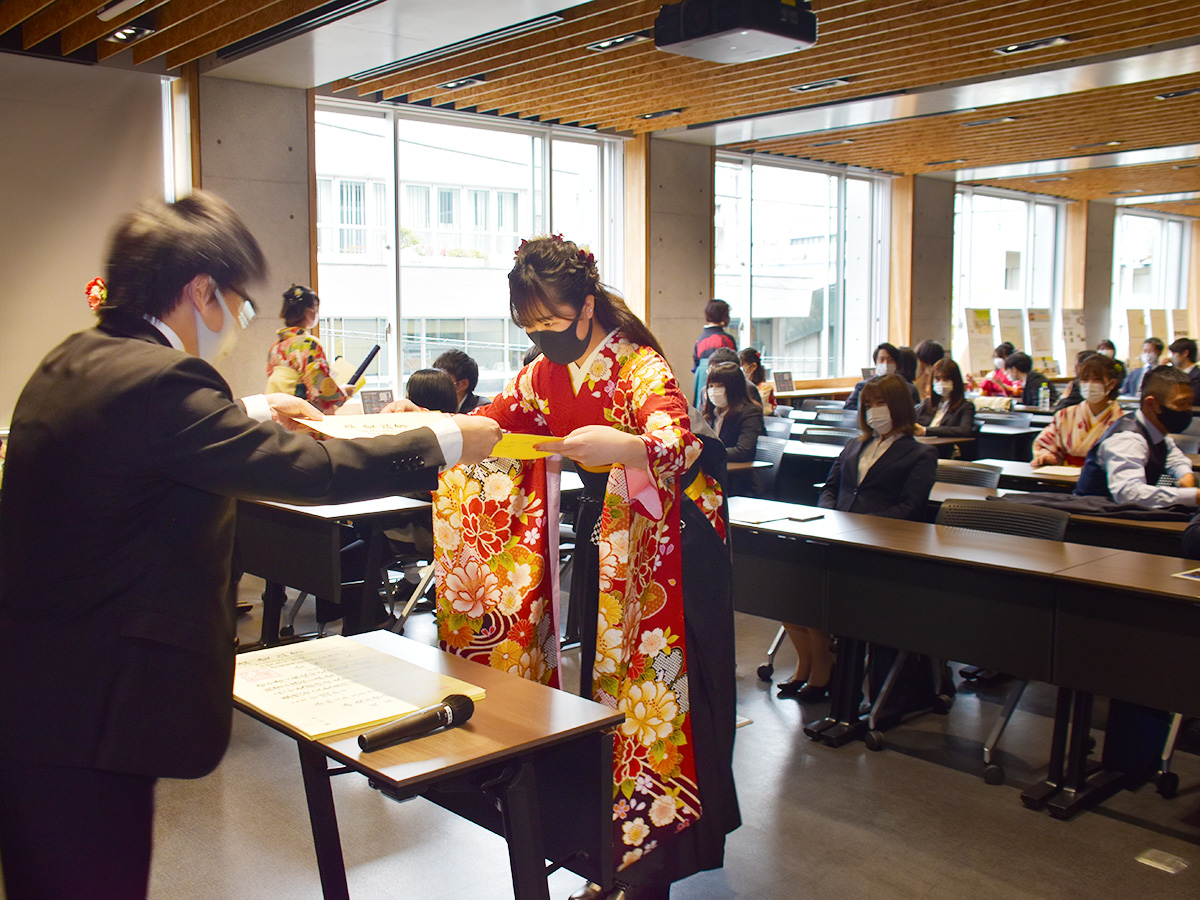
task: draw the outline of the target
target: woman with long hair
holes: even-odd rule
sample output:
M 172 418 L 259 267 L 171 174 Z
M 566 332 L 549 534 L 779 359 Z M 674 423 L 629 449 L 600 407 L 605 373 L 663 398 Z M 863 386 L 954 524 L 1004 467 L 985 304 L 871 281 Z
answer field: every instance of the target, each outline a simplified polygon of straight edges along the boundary
M 509 431 L 548 435 L 542 448 L 573 460 L 585 485 L 576 520 L 577 542 L 570 597 L 582 609 L 581 694 L 626 713 L 614 736 L 613 834 L 616 889 L 609 897 L 663 900 L 673 881 L 723 864 L 724 835 L 740 824 L 731 769 L 735 703 L 731 570 L 723 505 L 724 452 L 719 443 L 691 433 L 687 404 L 652 333 L 600 279 L 593 255 L 559 236 L 522 242 L 509 277 L 511 317 L 542 351 L 490 404 L 477 410 Z M 553 463 L 495 460 L 445 473 L 435 500 L 434 527 L 437 540 L 439 634 L 443 648 L 499 669 L 558 685 L 557 563 L 549 540 L 557 535 Z M 587 884 L 576 897 L 603 898 L 601 887 Z
M 739 355 L 739 362 L 746 377 L 749 381 L 758 391 L 764 415 L 774 415 L 776 407 L 776 401 L 773 382 L 767 382 L 759 351 L 751 347 L 742 350 Z
M 930 373 L 930 394 L 917 409 L 914 434 L 918 436 L 945 437 L 971 437 L 974 429 L 975 405 L 964 397 L 965 387 L 959 366 L 953 359 L 946 357 L 933 364 Z M 952 453 L 954 445 L 945 445 L 944 452 L 948 456 Z
M 755 459 L 757 439 L 764 431 L 762 408 L 750 397 L 747 383 L 741 368 L 731 363 L 721 363 L 709 368 L 703 415 L 706 421 L 718 435 L 726 449 L 727 462 L 746 462 Z
M 350 397 L 355 388 L 339 386 L 333 376 L 323 348 L 319 340 L 311 331 L 318 320 L 320 297 L 307 286 L 293 285 L 283 293 L 283 302 L 280 314 L 285 326 L 277 331 L 277 340 L 269 350 L 267 366 L 268 382 L 267 391 L 292 394 L 305 399 L 326 414 L 332 414 Z

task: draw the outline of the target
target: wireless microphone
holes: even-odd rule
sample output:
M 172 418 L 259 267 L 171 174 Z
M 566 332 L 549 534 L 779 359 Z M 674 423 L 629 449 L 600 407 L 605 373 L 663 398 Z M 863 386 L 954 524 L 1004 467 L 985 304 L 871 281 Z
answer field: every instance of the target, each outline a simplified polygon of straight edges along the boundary
M 452 694 L 445 697 L 440 703 L 425 707 L 359 736 L 357 740 L 362 751 L 371 752 L 413 737 L 423 736 L 441 728 L 459 725 L 467 721 L 473 714 L 474 704 L 470 697 L 460 694 Z

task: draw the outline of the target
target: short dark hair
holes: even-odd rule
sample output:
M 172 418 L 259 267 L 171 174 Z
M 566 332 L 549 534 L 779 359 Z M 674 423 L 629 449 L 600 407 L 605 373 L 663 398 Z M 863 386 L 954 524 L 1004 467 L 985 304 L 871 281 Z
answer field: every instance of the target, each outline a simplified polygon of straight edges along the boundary
M 765 374 L 761 362 L 761 357 L 758 351 L 751 346 L 742 350 L 739 355 L 739 360 L 742 365 L 755 365 L 755 370 L 749 377 L 751 382 L 755 384 L 762 384 L 765 380 Z
M 457 397 L 454 383 L 450 374 L 441 368 L 429 368 L 415 370 L 410 376 L 406 386 L 406 395 L 409 400 L 426 409 L 456 414 L 458 407 Z
M 1197 342 L 1189 338 L 1179 338 L 1170 345 L 1169 350 L 1173 353 L 1186 353 L 1189 360 L 1193 362 L 1197 361 Z
M 1029 374 L 1032 370 L 1032 360 L 1026 353 L 1018 351 L 1009 355 L 1005 361 L 1005 367 L 1015 369 L 1025 375 Z
M 102 319 L 106 312 L 119 309 L 163 319 L 178 305 L 183 288 L 199 274 L 211 275 L 219 288 L 233 288 L 245 298 L 245 284 L 263 280 L 267 267 L 260 245 L 230 206 L 216 195 L 199 190 L 173 203 L 150 201 L 139 205 L 119 221 L 111 240 L 106 266 L 107 298 L 98 311 Z
M 293 284 L 290 288 L 283 293 L 283 303 L 280 312 L 280 316 L 288 327 L 295 327 L 303 321 L 309 310 L 320 303 L 319 296 L 307 286 Z
M 455 382 L 466 379 L 468 383 L 468 390 L 473 392 L 478 383 L 479 371 L 477 362 L 462 350 L 455 348 L 446 351 L 439 355 L 433 363 L 433 368 L 442 370 L 450 375 Z
M 945 349 L 940 343 L 934 340 L 927 339 L 920 342 L 915 346 L 914 351 L 918 360 L 928 366 L 932 366 L 945 357 Z
M 1010 342 L 1005 341 L 998 345 L 997 346 L 994 351 L 994 355 L 1000 358 L 1005 359 L 1016 350 L 1015 349 L 1014 345 Z
M 737 353 L 728 347 L 720 347 L 715 350 L 707 357 L 709 371 L 716 365 L 723 363 L 732 363 L 736 365 L 740 365 L 740 361 Z
M 872 429 L 867 426 L 866 413 L 870 401 L 882 396 L 890 412 L 893 429 L 910 434 L 915 430 L 916 419 L 911 392 L 905 380 L 898 375 L 893 374 L 878 377 L 870 380 L 864 385 L 860 395 L 858 416 L 861 437 L 864 442 L 872 436 Z
M 1111 350 L 1115 353 L 1116 349 L 1115 345 L 1110 339 L 1102 339 L 1097 345 L 1097 350 L 1102 351 L 1106 349 Z
M 1158 355 L 1161 356 L 1164 350 L 1165 346 L 1164 342 L 1159 337 L 1148 337 L 1143 341 L 1143 345 L 1148 344 L 1152 345 L 1155 349 Z
M 965 388 L 960 368 L 955 360 L 949 357 L 944 357 L 933 364 L 931 372 L 932 380 L 951 380 L 953 387 L 948 397 L 950 409 L 957 409 L 964 398 Z
M 898 350 L 898 355 L 896 359 L 897 365 L 897 374 L 901 375 L 907 381 L 912 382 L 916 375 L 917 367 L 917 356 L 911 348 L 907 347 L 900 347 Z
M 1159 401 L 1160 405 L 1165 405 L 1168 395 L 1176 385 L 1190 386 L 1190 380 L 1187 374 L 1180 369 L 1172 366 L 1161 365 L 1154 367 L 1147 372 L 1142 381 L 1140 399 L 1143 403 L 1147 397 L 1153 396 Z
M 706 321 L 716 324 L 727 325 L 730 319 L 730 305 L 725 301 L 718 299 L 712 299 L 706 304 L 705 311 Z
M 872 361 L 878 363 L 878 354 L 880 350 L 885 350 L 889 355 L 893 362 L 899 363 L 899 352 L 893 344 L 887 342 L 883 342 L 874 349 L 872 356 Z

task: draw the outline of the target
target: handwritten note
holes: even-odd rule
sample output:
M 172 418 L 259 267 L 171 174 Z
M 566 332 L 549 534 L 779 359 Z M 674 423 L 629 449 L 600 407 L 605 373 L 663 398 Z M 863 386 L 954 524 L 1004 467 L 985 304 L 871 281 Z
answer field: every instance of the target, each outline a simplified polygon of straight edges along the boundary
M 485 695 L 484 689 L 413 664 L 357 642 L 336 636 L 240 654 L 236 661 L 234 697 L 270 718 L 289 725 L 312 739 L 362 729 L 397 718 L 438 701 L 449 694 L 461 693 L 479 702 Z
M 381 435 L 394 435 L 412 429 L 428 426 L 446 417 L 440 413 L 419 412 L 417 413 L 396 413 L 365 415 L 347 415 L 327 416 L 320 420 L 313 420 L 297 417 L 298 421 L 315 430 L 333 437 L 342 438 L 372 438 Z
M 505 433 L 489 455 L 493 457 L 512 459 L 533 459 L 551 456 L 554 451 L 537 450 L 534 445 L 543 444 L 561 443 L 561 439 L 557 439 L 549 436 L 514 433 Z

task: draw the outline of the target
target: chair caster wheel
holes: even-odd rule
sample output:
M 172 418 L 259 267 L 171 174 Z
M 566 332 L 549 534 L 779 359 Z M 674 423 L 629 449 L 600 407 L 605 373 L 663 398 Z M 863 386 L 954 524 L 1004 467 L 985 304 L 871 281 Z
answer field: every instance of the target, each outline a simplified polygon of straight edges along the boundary
M 760 666 L 757 670 L 757 675 L 759 679 L 766 682 L 771 682 L 774 670 L 772 665 L 768 663 Z
M 1005 778 L 1005 773 L 1002 767 L 992 764 L 985 767 L 984 774 L 984 779 L 987 784 L 992 785 L 998 785 L 1003 783 Z
M 279 633 L 281 637 L 292 637 L 294 634 L 294 627 L 290 625 L 286 625 L 281 627 Z
M 944 715 L 948 714 L 954 702 L 954 697 L 947 694 L 940 694 L 933 698 L 931 705 L 931 711 L 939 715 Z
M 867 748 L 874 752 L 880 751 L 884 749 L 886 744 L 885 738 L 882 732 L 877 730 L 867 731 L 864 737 L 864 741 Z
M 1164 772 L 1156 775 L 1154 779 L 1155 780 L 1157 792 L 1165 799 L 1170 799 L 1176 796 L 1178 791 L 1179 781 L 1178 775 L 1173 772 Z

